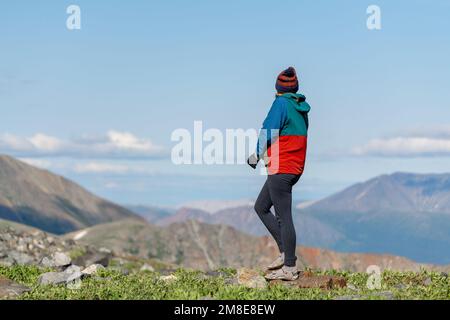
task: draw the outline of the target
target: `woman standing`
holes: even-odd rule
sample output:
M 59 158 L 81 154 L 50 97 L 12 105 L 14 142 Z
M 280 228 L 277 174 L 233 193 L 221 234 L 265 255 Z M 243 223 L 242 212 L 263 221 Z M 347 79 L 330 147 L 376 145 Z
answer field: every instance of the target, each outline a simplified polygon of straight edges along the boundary
M 295 68 L 291 67 L 281 72 L 276 81 L 277 95 L 264 122 L 259 136 L 257 150 L 255 154 L 249 157 L 248 164 L 255 169 L 259 159 L 265 159 L 268 172 L 268 176 L 255 204 L 255 210 L 258 215 L 277 243 L 281 255 L 266 268 L 273 271 L 266 275 L 267 279 L 297 280 L 299 271 L 296 266 L 296 235 L 292 215 L 292 188 L 298 181 L 304 169 L 306 155 L 309 105 L 305 100 L 305 96 L 297 93 L 298 89 L 298 79 Z M 275 216 L 270 210 L 273 205 Z

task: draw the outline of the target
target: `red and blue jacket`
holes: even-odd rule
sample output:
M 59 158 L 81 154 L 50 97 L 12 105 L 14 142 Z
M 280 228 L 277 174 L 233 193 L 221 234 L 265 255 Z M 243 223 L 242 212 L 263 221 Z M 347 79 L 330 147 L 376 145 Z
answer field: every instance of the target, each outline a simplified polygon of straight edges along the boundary
M 307 132 L 309 124 L 308 118 L 308 114 L 310 107 L 304 95 L 291 93 L 286 93 L 277 96 L 264 122 L 258 138 L 257 152 L 258 158 L 267 158 L 266 163 L 268 170 L 268 174 L 276 174 L 280 173 L 293 174 L 302 174 L 304 169 L 306 156 L 307 142 Z

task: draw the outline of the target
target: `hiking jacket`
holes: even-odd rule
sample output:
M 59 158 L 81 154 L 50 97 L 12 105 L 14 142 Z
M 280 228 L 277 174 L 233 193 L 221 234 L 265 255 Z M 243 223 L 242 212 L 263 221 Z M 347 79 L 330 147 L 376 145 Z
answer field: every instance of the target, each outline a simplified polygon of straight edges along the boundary
M 302 174 L 304 169 L 306 156 L 307 142 L 307 132 L 309 124 L 308 117 L 310 106 L 306 101 L 305 95 L 300 94 L 287 93 L 277 96 L 264 122 L 258 138 L 257 153 L 258 159 L 266 158 L 266 165 L 268 169 L 268 174 L 286 173 L 287 174 Z

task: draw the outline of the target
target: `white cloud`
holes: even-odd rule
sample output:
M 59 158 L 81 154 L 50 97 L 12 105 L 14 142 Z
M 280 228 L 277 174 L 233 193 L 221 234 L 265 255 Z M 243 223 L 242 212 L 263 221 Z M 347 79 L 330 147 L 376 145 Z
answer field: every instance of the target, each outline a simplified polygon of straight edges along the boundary
M 75 165 L 74 170 L 75 172 L 80 173 L 106 173 L 123 174 L 129 172 L 130 168 L 129 167 L 125 165 L 106 163 L 91 162 L 89 163 L 83 164 L 79 164 Z
M 63 156 L 75 158 L 113 158 L 117 159 L 150 158 L 162 157 L 166 154 L 166 150 L 162 147 L 154 144 L 148 139 L 139 138 L 128 132 L 122 132 L 112 130 L 101 136 L 84 136 L 80 138 L 65 140 L 61 139 L 41 133 L 38 133 L 30 137 L 24 137 L 8 134 L 4 134 L 0 135 L 0 152 L 9 153 L 16 156 L 25 157 L 48 157 Z
M 63 142 L 58 139 L 54 137 L 48 136 L 44 134 L 39 133 L 26 140 L 30 142 L 34 149 L 38 150 L 42 150 L 44 152 L 54 152 L 60 150 L 64 148 L 64 142 Z
M 395 137 L 380 139 L 373 139 L 364 145 L 357 147 L 352 150 L 352 154 L 358 156 L 373 156 L 396 157 L 416 157 L 439 156 L 450 156 L 450 137 L 442 137 L 412 136 Z
M 109 131 L 107 135 L 110 144 L 114 147 L 119 149 L 144 151 L 144 152 L 153 150 L 154 146 L 150 141 L 142 140 L 138 139 L 133 135 L 129 133 L 125 132 Z

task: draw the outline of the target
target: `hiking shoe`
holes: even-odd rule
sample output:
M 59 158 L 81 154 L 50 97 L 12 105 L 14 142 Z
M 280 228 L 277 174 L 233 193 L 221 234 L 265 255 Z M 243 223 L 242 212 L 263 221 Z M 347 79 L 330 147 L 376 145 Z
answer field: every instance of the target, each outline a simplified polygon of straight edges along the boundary
M 284 253 L 282 253 L 282 254 L 268 266 L 265 268 L 268 270 L 274 270 L 282 268 L 284 265 Z
M 297 280 L 299 276 L 299 272 L 297 268 L 298 267 L 291 267 L 283 266 L 283 267 L 277 270 L 273 271 L 264 277 L 268 280 L 279 280 L 292 281 Z

